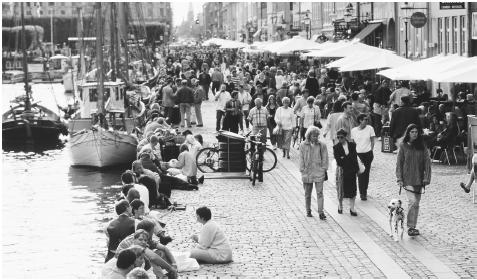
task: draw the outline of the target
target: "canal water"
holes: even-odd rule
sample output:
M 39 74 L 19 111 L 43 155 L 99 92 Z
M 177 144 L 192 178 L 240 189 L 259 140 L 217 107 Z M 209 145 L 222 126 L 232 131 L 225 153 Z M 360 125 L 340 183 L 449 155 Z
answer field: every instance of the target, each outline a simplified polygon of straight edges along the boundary
M 10 147 L 3 146 L 2 163 L 2 278 L 97 278 L 104 260 L 107 239 L 103 231 L 108 222 L 115 217 L 114 210 L 114 203 L 120 188 L 120 175 L 124 168 L 104 171 L 100 172 L 92 169 L 70 167 L 70 161 L 66 137 L 63 144 L 53 147 L 23 151 Z M 41 100 L 41 104 L 57 111 L 56 104 L 65 105 L 66 101 L 62 84 L 37 84 L 32 87 L 34 100 Z M 2 85 L 2 114 L 9 108 L 9 101 L 16 96 L 23 94 L 23 84 Z

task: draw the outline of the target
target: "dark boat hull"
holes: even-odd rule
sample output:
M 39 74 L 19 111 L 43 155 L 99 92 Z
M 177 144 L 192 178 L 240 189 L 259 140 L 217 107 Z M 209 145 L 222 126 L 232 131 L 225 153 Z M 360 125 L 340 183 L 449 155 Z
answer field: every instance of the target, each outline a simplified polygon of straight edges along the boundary
M 21 143 L 29 141 L 36 143 L 51 143 L 57 141 L 60 134 L 66 134 L 67 132 L 65 125 L 60 122 L 56 122 L 48 120 L 33 120 L 28 122 L 24 120 L 13 120 L 2 123 L 2 141 L 12 143 L 16 142 Z

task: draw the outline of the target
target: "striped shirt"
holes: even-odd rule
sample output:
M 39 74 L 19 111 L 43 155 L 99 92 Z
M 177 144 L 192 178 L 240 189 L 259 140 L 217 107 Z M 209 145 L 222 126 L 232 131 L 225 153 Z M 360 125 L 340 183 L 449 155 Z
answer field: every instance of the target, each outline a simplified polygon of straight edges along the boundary
M 256 106 L 250 110 L 248 118 L 252 125 L 252 126 L 257 127 L 266 127 L 267 125 L 267 119 L 269 115 L 269 113 L 267 109 L 262 106 L 259 110 Z

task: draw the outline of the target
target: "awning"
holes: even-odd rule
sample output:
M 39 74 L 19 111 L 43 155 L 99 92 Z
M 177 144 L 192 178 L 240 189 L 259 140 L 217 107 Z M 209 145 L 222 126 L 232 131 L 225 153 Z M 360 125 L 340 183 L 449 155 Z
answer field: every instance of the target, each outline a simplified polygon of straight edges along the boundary
M 369 24 L 354 37 L 354 39 L 358 39 L 360 41 L 362 40 L 368 36 L 379 27 L 383 24 L 380 22 L 376 22 L 378 23 L 371 23 Z

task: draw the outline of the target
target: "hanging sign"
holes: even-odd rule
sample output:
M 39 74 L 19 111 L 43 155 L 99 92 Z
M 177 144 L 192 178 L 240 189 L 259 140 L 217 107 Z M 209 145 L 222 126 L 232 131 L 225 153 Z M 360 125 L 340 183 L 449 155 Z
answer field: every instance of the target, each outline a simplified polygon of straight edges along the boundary
M 411 19 L 411 25 L 416 28 L 420 28 L 424 26 L 426 24 L 427 20 L 427 18 L 424 13 L 420 12 L 416 12 L 412 14 Z

